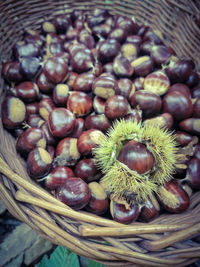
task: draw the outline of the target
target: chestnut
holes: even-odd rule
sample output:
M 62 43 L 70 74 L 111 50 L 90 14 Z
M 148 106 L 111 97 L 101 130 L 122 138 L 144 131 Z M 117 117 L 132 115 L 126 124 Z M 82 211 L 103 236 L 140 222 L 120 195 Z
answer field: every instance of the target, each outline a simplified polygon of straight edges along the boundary
M 142 111 L 138 109 L 131 109 L 129 113 L 122 118 L 126 121 L 130 120 L 133 121 L 137 120 L 139 123 L 142 119 Z
M 124 144 L 120 151 L 118 156 L 118 160 L 129 167 L 132 170 L 136 171 L 140 174 L 142 174 L 150 170 L 153 166 L 154 162 L 154 158 L 151 152 L 147 149 L 145 145 L 134 140 L 131 140 Z
M 47 96 L 47 97 L 42 98 L 39 103 L 38 106 L 39 104 L 39 113 L 42 118 L 46 121 L 48 121 L 48 118 L 51 111 L 52 113 L 52 111 L 55 107 L 55 105 L 51 97 Z
M 55 85 L 49 80 L 43 70 L 39 75 L 37 79 L 37 84 L 41 93 L 48 94 L 52 92 Z
M 187 145 L 192 141 L 193 137 L 192 135 L 183 131 L 177 131 L 176 136 L 176 142 L 181 146 L 185 146 Z
M 48 118 L 48 122 L 49 128 L 52 133 L 55 137 L 62 138 L 63 138 L 69 135 L 73 130 L 75 123 L 75 118 L 72 112 L 69 110 L 65 108 L 59 107 L 55 108 L 50 113 Z
M 105 107 L 105 114 L 107 118 L 112 120 L 123 117 L 124 116 L 129 112 L 130 108 L 130 106 L 126 98 L 120 95 L 115 95 L 110 97 L 106 100 Z
M 60 107 L 65 107 L 68 99 L 69 93 L 69 86 L 65 84 L 58 84 L 54 87 L 53 92 L 53 93 L 52 97 L 55 104 Z
M 14 129 L 17 127 L 21 126 L 22 124 L 25 120 L 27 115 L 26 108 L 26 107 L 23 101 L 16 97 L 12 96 L 8 96 L 3 100 L 2 107 L 2 121 L 5 128 L 10 129 Z
M 79 117 L 87 115 L 91 111 L 92 107 L 92 101 L 89 95 L 83 92 L 73 91 L 69 96 L 67 102 L 67 109 L 72 112 L 75 116 Z
M 162 186 L 161 185 L 158 191 L 158 198 L 160 202 L 165 210 L 174 213 L 179 213 L 184 211 L 188 208 L 190 203 L 190 199 L 188 195 L 180 185 L 179 185 L 177 180 L 174 179 L 170 181 L 165 183 L 164 187 Z
M 169 113 L 163 113 L 159 115 L 158 115 L 155 117 L 149 119 L 145 119 L 144 122 L 144 124 L 154 124 L 155 126 L 159 126 L 160 128 L 164 128 L 171 129 L 173 125 L 174 121 L 174 120 L 171 114 Z
M 76 176 L 81 178 L 82 179 L 87 183 L 98 180 L 100 178 L 101 174 L 98 169 L 93 158 L 85 158 L 80 160 L 79 160 L 75 166 L 74 172 Z
M 135 91 L 135 87 L 131 80 L 127 78 L 122 78 L 118 80 L 118 89 L 116 93 L 125 97 L 128 99 L 132 96 Z
M 26 104 L 26 108 L 27 112 L 28 115 L 33 114 L 38 114 L 39 112 L 39 106 L 38 102 L 34 102 Z
M 102 75 L 95 79 L 92 85 L 92 90 L 95 95 L 105 99 L 109 98 L 110 96 L 114 96 L 116 91 L 118 90 L 118 85 L 116 80 L 112 76 L 108 74 L 104 74 L 104 76 L 102 76 Z
M 90 194 L 91 196 L 89 202 L 85 208 L 87 211 L 100 215 L 104 214 L 108 209 L 109 205 L 108 199 L 104 189 L 99 183 L 95 182 L 90 182 L 88 185 L 90 190 Z
M 25 124 L 25 126 L 27 122 L 28 126 L 33 127 L 39 127 L 45 122 L 41 117 L 40 115 L 34 114 L 30 114 L 27 119 Z
M 169 88 L 168 92 L 174 91 L 178 91 L 184 94 L 189 97 L 191 96 L 190 90 L 188 86 L 182 83 L 176 83 L 171 86 Z
M 147 75 L 144 79 L 144 85 L 143 83 L 144 89 L 150 92 L 154 93 L 160 96 L 165 94 L 168 90 L 170 85 L 170 82 L 166 74 L 165 74 L 161 71 L 158 71 L 151 73 Z
M 166 94 L 163 99 L 163 112 L 165 112 L 169 113 L 173 116 L 175 120 L 180 121 L 188 118 L 192 115 L 193 105 L 192 107 L 192 102 L 190 98 L 184 94 L 179 92 L 180 91 L 173 91 Z
M 127 78 L 132 76 L 134 71 L 133 67 L 131 65 L 130 61 L 126 58 L 122 56 L 119 56 L 115 57 L 115 58 L 113 62 L 113 70 L 116 76 L 121 77 L 127 77 Z
M 62 185 L 64 185 L 66 181 L 69 177 L 73 177 L 74 175 L 73 171 L 68 167 L 62 166 L 57 166 L 54 168 L 52 168 L 50 172 L 47 176 L 43 177 L 45 188 L 47 188 L 49 190 L 55 190 Z
M 162 101 L 160 96 L 152 92 L 147 91 L 143 90 L 139 90 L 141 91 L 137 91 L 131 96 L 130 101 L 132 107 L 134 108 L 138 107 L 142 110 L 144 118 L 149 118 L 156 115 L 160 112 L 162 105 Z
M 92 114 L 88 115 L 85 119 L 85 128 L 88 129 L 97 129 L 103 131 L 101 132 L 106 132 L 109 128 L 111 125 L 110 121 L 108 119 L 105 115 L 106 114 Z
M 118 41 L 118 42 L 122 44 L 126 39 L 127 38 L 127 34 L 122 28 L 118 27 L 114 28 L 113 31 L 112 29 L 108 35 L 108 39 L 114 39 Z
M 73 166 L 76 164 L 80 157 L 81 156 L 78 150 L 77 142 L 77 138 L 67 137 L 65 137 L 59 141 L 56 147 L 56 157 L 54 161 L 54 163 L 60 166 Z
M 200 118 L 200 97 L 198 97 L 195 101 L 193 105 L 193 111 L 192 116 L 196 118 Z
M 70 24 L 71 26 L 71 21 L 70 16 L 69 16 L 65 14 L 59 14 L 61 15 L 56 15 L 53 21 L 53 26 L 54 24 L 57 33 L 61 34 L 65 34 L 69 26 Z
M 98 58 L 100 62 L 104 64 L 108 62 L 111 62 L 117 55 L 120 49 L 120 44 L 117 40 L 113 39 L 106 39 L 108 40 L 103 40 L 99 46 L 98 51 Z
M 195 134 L 200 135 L 200 118 L 188 118 L 183 120 L 178 124 L 179 128 L 191 134 Z
M 31 150 L 32 151 L 28 154 L 27 163 L 27 171 L 29 175 L 31 178 L 36 179 L 40 178 L 48 174 L 50 171 L 52 167 L 52 159 L 50 154 L 44 148 L 38 147 Z
M 21 155 L 26 156 L 27 156 L 30 151 L 36 147 L 46 148 L 46 139 L 43 130 L 39 128 L 35 127 L 30 127 L 32 128 L 27 128 L 18 138 L 16 144 L 16 149 Z
M 116 201 L 112 200 L 111 199 L 110 206 L 110 212 L 112 216 L 113 220 L 114 220 L 120 223 L 127 224 L 128 224 L 136 220 L 138 220 L 137 219 L 139 215 L 139 208 L 138 206 L 134 204 L 135 205 L 130 205 L 130 207 L 127 207 L 123 204 L 117 203 Z
M 105 102 L 106 100 L 96 95 L 93 100 L 93 108 L 96 113 L 99 114 L 105 113 Z
M 25 102 L 33 102 L 38 100 L 39 96 L 39 89 L 36 83 L 30 81 L 26 81 L 19 84 L 15 87 L 16 95 L 18 97 Z
M 52 133 L 49 127 L 48 122 L 49 121 L 43 121 L 45 122 L 41 124 L 40 127 L 44 133 L 46 139 L 47 145 L 50 145 L 55 146 L 57 143 L 57 139 Z
M 91 196 L 89 187 L 81 178 L 77 177 L 70 177 L 66 180 L 65 184 L 60 187 L 56 190 L 56 195 L 58 199 L 67 205 L 76 210 L 79 210 L 85 207 L 88 203 L 90 199 L 90 195 Z
M 137 45 L 133 43 L 129 43 L 128 42 L 124 43 L 121 47 L 121 50 L 120 51 L 122 56 L 127 59 L 127 60 L 131 62 L 132 61 L 133 61 L 137 58 L 139 51 L 139 49 Z
M 90 50 L 86 48 L 83 49 L 79 48 L 72 52 L 70 57 L 71 63 L 72 68 L 74 72 L 80 73 L 88 71 L 93 67 L 94 63 L 94 58 Z
M 166 64 L 168 63 L 170 59 L 173 54 L 173 52 L 169 47 L 162 45 L 153 45 L 151 51 L 151 55 L 153 59 L 156 64 L 157 65 L 161 66 L 162 64 Z
M 44 73 L 49 81 L 55 84 L 60 83 L 62 83 L 65 79 L 67 75 L 68 71 L 68 64 L 64 58 L 56 56 L 51 56 L 53 57 L 48 58 L 44 65 L 43 69 Z
M 40 47 L 34 43 L 27 43 L 24 41 L 20 41 L 16 43 L 13 48 L 13 53 L 16 59 L 19 59 L 23 57 L 39 57 L 41 53 Z
M 95 78 L 94 74 L 90 73 L 83 73 L 81 74 L 75 78 L 73 85 L 73 89 L 76 91 L 89 92 L 92 90 L 92 84 Z
M 150 73 L 153 69 L 154 64 L 153 63 L 153 59 L 152 61 L 151 57 L 147 56 L 141 56 L 131 62 L 132 67 L 134 68 L 134 72 L 137 76 L 141 76 L 143 77 Z
M 160 210 L 160 206 L 156 198 L 153 195 L 147 199 L 142 206 L 140 211 L 139 218 L 143 221 L 148 222 L 154 219 L 159 216 Z
M 14 82 L 19 82 L 23 81 L 25 77 L 22 74 L 20 70 L 20 62 L 18 61 L 7 61 L 2 64 L 2 74 L 3 76 L 9 83 Z
M 190 186 L 195 189 L 200 189 L 200 159 L 196 157 L 195 157 L 191 159 L 190 160 L 187 165 L 186 178 L 187 179 L 185 179 Z
M 101 143 L 101 139 L 104 138 L 104 134 L 99 130 L 94 129 L 90 129 L 88 130 L 83 132 L 78 139 L 77 145 L 80 153 L 85 156 L 89 156 L 92 155 L 92 149 L 96 147 L 97 145 Z

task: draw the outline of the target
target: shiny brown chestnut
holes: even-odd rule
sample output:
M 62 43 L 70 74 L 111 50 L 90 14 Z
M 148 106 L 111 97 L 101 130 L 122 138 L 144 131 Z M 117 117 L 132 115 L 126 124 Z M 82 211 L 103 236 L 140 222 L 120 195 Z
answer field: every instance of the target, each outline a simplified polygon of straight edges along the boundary
M 108 199 L 104 189 L 99 183 L 95 182 L 91 182 L 87 185 L 89 186 L 91 196 L 89 202 L 86 207 L 85 207 L 87 211 L 100 215 L 104 214 L 108 209 L 109 205 Z
M 76 77 L 73 84 L 73 89 L 76 91 L 80 91 L 88 93 L 89 92 L 92 90 L 92 85 L 95 78 L 95 75 L 91 73 L 83 73 Z
M 127 99 L 123 96 L 119 95 L 115 95 L 110 97 L 106 100 L 105 107 L 105 114 L 107 118 L 112 120 L 120 118 L 126 115 L 127 115 L 130 110 L 130 106 Z
M 91 111 L 92 107 L 92 101 L 89 95 L 83 92 L 75 91 L 73 91 L 69 96 L 67 102 L 67 109 L 72 112 L 75 116 L 79 117 L 87 115 Z
M 56 195 L 59 200 L 72 208 L 76 210 L 79 210 L 83 208 L 87 205 L 89 201 L 91 196 L 89 187 L 81 178 L 77 177 L 69 177 L 66 181 L 64 185 L 60 187 L 56 190 Z
M 118 160 L 129 167 L 132 170 L 136 171 L 141 174 L 146 172 L 150 170 L 153 166 L 154 162 L 154 158 L 151 152 L 147 149 L 145 145 L 134 140 L 131 140 L 124 144 L 120 151 L 118 156 Z
M 26 81 L 21 83 L 16 86 L 15 85 L 16 96 L 20 98 L 23 101 L 27 103 L 34 102 L 38 100 L 39 98 L 39 89 L 36 83 L 30 81 Z
M 26 107 L 23 101 L 16 97 L 12 96 L 8 96 L 3 100 L 2 107 L 2 121 L 5 128 L 10 129 L 14 129 L 22 125 L 22 124 L 25 120 L 27 116 Z
M 63 138 L 69 135 L 73 130 L 75 123 L 75 117 L 71 111 L 67 109 L 62 107 L 58 107 L 51 110 L 53 111 L 49 113 L 48 122 L 49 128 L 52 133 L 55 137 L 62 138 Z
M 140 211 L 139 218 L 140 219 L 143 221 L 148 222 L 154 219 L 159 216 L 160 210 L 160 206 L 156 198 L 153 195 L 147 199 L 142 206 Z
M 37 179 L 42 177 L 48 174 L 50 171 L 52 167 L 52 159 L 50 154 L 44 149 L 40 147 L 38 147 L 31 150 L 32 151 L 28 154 L 27 163 L 27 171 L 30 177 L 36 180 Z
M 101 132 L 106 132 L 109 128 L 111 125 L 111 123 L 105 115 L 106 114 L 89 114 L 85 119 L 85 128 L 88 129 L 97 129 L 103 131 Z
M 143 116 L 146 118 L 150 118 L 156 115 L 160 112 L 162 104 L 162 101 L 160 96 L 152 92 L 151 92 L 144 90 L 139 90 L 141 91 L 137 91 L 131 96 L 130 101 L 132 107 L 134 108 L 139 107 L 142 111 Z
M 65 84 L 58 84 L 54 87 L 52 97 L 55 104 L 60 107 L 65 107 L 68 99 L 69 93 L 69 86 Z
M 76 164 L 80 157 L 81 156 L 78 150 L 77 142 L 77 138 L 67 137 L 65 137 L 59 141 L 56 147 L 56 157 L 54 161 L 54 163 L 58 165 L 59 166 L 73 166 Z
M 47 176 L 43 177 L 45 188 L 47 188 L 49 190 L 55 190 L 59 187 L 65 184 L 66 180 L 70 177 L 73 177 L 74 175 L 73 171 L 69 167 L 63 166 L 55 166 L 57 167 L 53 168 Z
M 175 120 L 180 121 L 189 118 L 192 114 L 193 107 L 192 104 L 191 98 L 190 98 L 184 94 L 179 92 L 180 91 L 173 91 L 166 94 L 163 99 L 163 112 L 166 112 L 171 114 Z
M 130 79 L 126 78 L 122 78 L 118 80 L 118 91 L 117 89 L 116 94 L 122 95 L 123 96 L 127 98 L 128 99 L 133 95 L 135 91 L 135 87 L 133 83 Z
M 104 76 L 102 76 L 102 75 L 95 79 L 92 85 L 92 90 L 95 95 L 101 97 L 101 98 L 106 99 L 110 97 L 115 95 L 115 94 L 118 89 L 118 85 L 116 79 L 112 77 L 112 76 L 108 74 L 104 74 Z
M 87 183 L 98 180 L 101 176 L 101 174 L 98 169 L 93 158 L 85 158 L 78 161 L 75 167 L 74 172 L 76 176 L 81 178 L 82 179 Z
M 77 143 L 78 149 L 81 154 L 85 156 L 89 156 L 92 155 L 92 151 L 97 145 L 101 143 L 101 139 L 105 136 L 104 135 L 100 130 L 93 129 L 89 129 L 89 130 L 84 131 L 80 136 Z
M 93 108 L 96 113 L 99 114 L 105 113 L 105 102 L 106 100 L 96 95 L 93 100 Z
M 131 62 L 132 67 L 134 68 L 134 72 L 137 76 L 141 76 L 143 77 L 150 73 L 153 69 L 154 64 L 153 61 L 150 56 L 141 56 Z
M 52 113 L 52 111 L 55 107 L 55 105 L 51 97 L 49 96 L 45 96 L 47 97 L 44 97 L 40 100 L 39 105 L 39 113 L 42 118 L 46 121 L 48 121 L 48 118 L 51 111 Z
M 128 224 L 136 220 L 138 220 L 137 219 L 139 215 L 139 207 L 136 205 L 131 205 L 128 209 L 124 204 L 120 204 L 113 200 L 111 200 L 110 205 L 110 212 L 112 216 L 113 220 L 114 220 L 120 223 L 127 224 Z

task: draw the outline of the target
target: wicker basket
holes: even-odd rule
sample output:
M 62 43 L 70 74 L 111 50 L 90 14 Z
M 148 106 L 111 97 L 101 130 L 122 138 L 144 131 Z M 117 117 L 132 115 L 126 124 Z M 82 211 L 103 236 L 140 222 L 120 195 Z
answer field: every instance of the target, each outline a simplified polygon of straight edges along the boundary
M 15 140 L 8 132 L 4 130 L 1 123 L 0 128 L 0 176 L 0 197 L 4 202 L 10 213 L 18 219 L 26 223 L 42 236 L 55 244 L 66 246 L 73 252 L 110 266 L 185 266 L 196 261 L 200 258 L 200 244 L 193 241 L 193 237 L 200 235 L 200 192 L 195 193 L 192 197 L 189 209 L 184 214 L 172 215 L 165 214 L 159 217 L 152 222 L 147 224 L 136 222 L 128 226 L 81 211 L 77 212 L 66 206 L 36 184 L 28 177 L 24 163 L 17 153 L 15 147 Z M 158 30 L 162 33 L 164 43 L 171 46 L 180 58 L 192 58 L 196 64 L 197 68 L 200 68 L 200 2 L 196 0 L 150 0 L 138 1 L 134 0 L 92 1 L 78 1 L 62 0 L 54 1 L 48 0 L 44 1 L 38 0 L 8 0 L 0 2 L 0 53 L 1 61 L 9 59 L 13 45 L 17 41 L 22 39 L 24 29 L 39 29 L 42 22 L 51 19 L 56 13 L 68 13 L 75 9 L 82 9 L 89 13 L 96 7 L 104 7 L 113 14 L 121 14 L 135 17 L 137 23 L 145 23 Z M 0 78 L 1 102 L 4 95 L 4 81 Z

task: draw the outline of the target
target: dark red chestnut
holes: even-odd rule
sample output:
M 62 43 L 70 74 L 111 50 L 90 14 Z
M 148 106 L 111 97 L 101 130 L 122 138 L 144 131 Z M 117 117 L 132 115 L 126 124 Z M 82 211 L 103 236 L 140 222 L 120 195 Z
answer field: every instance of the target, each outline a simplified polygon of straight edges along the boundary
M 101 139 L 105 136 L 104 135 L 100 130 L 93 129 L 89 129 L 89 130 L 83 132 L 78 139 L 77 145 L 78 147 L 79 152 L 83 155 L 88 156 L 92 155 L 92 149 L 94 148 L 101 143 Z
M 22 124 L 25 120 L 27 115 L 26 111 L 26 107 L 23 101 L 16 97 L 12 96 L 8 96 L 3 100 L 2 107 L 2 121 L 5 128 L 10 129 L 14 129 L 17 127 L 21 126 Z
M 22 74 L 20 70 L 20 63 L 19 61 L 15 61 L 11 62 L 9 61 L 4 63 L 3 62 L 2 69 L 2 74 L 5 79 L 9 82 L 19 82 L 23 81 L 25 77 Z
M 94 63 L 94 59 L 92 54 L 90 50 L 86 48 L 79 48 L 72 52 L 70 57 L 71 63 L 72 68 L 74 72 L 80 73 L 88 71 L 93 67 Z
M 30 177 L 34 179 L 37 179 L 42 177 L 48 174 L 50 171 L 52 167 L 52 159 L 50 154 L 44 149 L 40 147 L 36 147 L 38 148 L 34 148 L 28 155 L 27 162 L 27 171 Z
M 174 121 L 174 120 L 171 114 L 169 113 L 163 113 L 159 115 L 158 115 L 155 117 L 149 119 L 145 119 L 144 122 L 144 124 L 156 124 L 154 125 L 161 127 L 159 128 L 164 128 L 171 129 L 173 125 Z
M 151 55 L 154 61 L 157 65 L 160 65 L 168 63 L 170 59 L 173 54 L 173 52 L 169 47 L 162 45 L 153 45 L 151 51 Z
M 55 105 L 51 97 L 47 96 L 47 97 L 42 98 L 39 103 L 39 113 L 42 118 L 46 121 L 48 121 L 48 118 L 51 111 L 52 113 L 52 111 L 55 107 Z
M 71 23 L 71 21 L 70 16 L 69 16 L 65 14 L 61 14 L 56 16 L 55 17 L 53 21 L 53 23 L 57 32 L 57 33 L 62 34 L 66 33 L 66 32 L 68 28 Z
M 183 131 L 177 131 L 176 136 L 176 143 L 177 141 L 179 145 L 184 146 L 188 145 L 188 144 L 192 141 L 193 137 L 192 135 Z
M 110 97 L 106 100 L 105 107 L 105 114 L 107 118 L 112 120 L 120 118 L 126 115 L 127 115 L 130 110 L 130 108 L 129 104 L 127 100 L 124 96 L 119 95 L 115 95 Z
M 26 81 L 19 84 L 15 87 L 16 95 L 18 97 L 25 102 L 33 102 L 38 100 L 39 96 L 39 89 L 36 83 L 30 81 Z
M 91 196 L 89 202 L 87 206 L 85 207 L 87 211 L 100 215 L 105 213 L 108 209 L 109 205 L 108 199 L 104 189 L 99 183 L 95 182 L 92 182 L 88 184 L 90 191 Z
M 173 91 L 166 94 L 163 99 L 163 112 L 165 112 L 169 113 L 173 116 L 175 120 L 180 121 L 188 118 L 192 115 L 193 105 L 192 107 L 192 102 L 190 98 L 184 94 L 179 92 L 180 91 Z
M 103 114 L 91 114 L 87 116 L 85 120 L 85 128 L 88 129 L 97 129 L 103 131 L 101 132 L 106 132 L 109 128 L 111 125 L 111 124 L 107 117 Z
M 152 92 L 147 91 L 143 90 L 139 90 L 141 91 L 137 91 L 131 96 L 130 101 L 132 107 L 134 108 L 138 107 L 143 111 L 143 115 L 145 118 L 149 118 L 158 114 L 160 110 L 162 105 L 162 101 L 160 96 Z
M 69 135 L 73 130 L 75 123 L 75 118 L 72 112 L 69 112 L 71 111 L 65 108 L 59 107 L 58 108 L 54 108 L 52 112 L 50 112 L 48 119 L 48 123 L 50 131 L 51 131 L 54 136 L 59 138 L 63 138 Z
M 131 64 L 134 69 L 134 71 L 137 76 L 141 76 L 143 77 L 150 73 L 153 69 L 153 60 L 148 56 L 142 56 L 140 57 L 139 57 L 131 62 Z
M 26 43 L 23 41 L 19 41 L 14 45 L 13 50 L 15 58 L 20 59 L 18 58 L 27 57 L 39 57 L 41 53 L 40 48 L 39 46 L 34 43 Z
M 68 64 L 64 58 L 56 56 L 55 56 L 48 58 L 44 65 L 43 70 L 46 76 L 49 81 L 56 84 L 57 83 L 62 83 L 66 77 L 68 72 Z
M 188 208 L 190 203 L 190 199 L 188 195 L 178 183 L 177 180 L 172 180 L 168 182 L 167 181 L 164 187 L 161 186 L 158 193 L 159 200 L 164 208 L 166 210 L 173 213 L 179 213 L 184 211 Z
M 114 28 L 110 33 L 109 32 L 108 39 L 114 39 L 118 41 L 119 43 L 123 43 L 126 39 L 127 35 L 127 31 L 126 33 L 122 28 L 118 27 Z
M 78 117 L 87 115 L 91 111 L 92 107 L 92 101 L 89 95 L 83 92 L 74 91 L 73 93 L 72 91 L 68 98 L 67 102 L 67 106 L 68 110 L 72 112 L 72 113 Z
M 107 100 L 100 98 L 102 97 L 100 97 L 96 95 L 93 100 L 93 107 L 94 111 L 98 114 L 101 114 L 105 112 L 105 101 Z
M 48 145 L 50 145 L 55 146 L 57 143 L 57 139 L 52 133 L 50 130 L 48 123 L 48 121 L 44 121 L 46 122 L 42 123 L 40 127 L 43 131 L 44 132 L 47 144 Z
M 189 119 L 185 119 L 179 123 L 179 127 L 183 130 L 191 134 L 195 134 L 200 135 L 200 119 L 198 118 L 187 118 Z
M 36 114 L 30 114 L 27 119 L 26 121 L 29 126 L 32 127 L 38 127 L 38 128 L 45 122 L 41 117 L 40 115 Z
M 106 73 L 103 77 L 102 75 L 95 79 L 92 85 L 92 90 L 95 95 L 100 97 L 106 99 L 110 97 L 115 95 L 115 93 L 118 89 L 118 85 L 116 80 L 111 75 L 107 74 Z
M 98 52 L 98 57 L 99 59 L 102 63 L 111 62 L 115 57 L 118 53 L 120 49 L 120 44 L 117 40 L 113 39 L 110 39 L 102 41 L 99 47 Z
M 131 205 L 129 208 L 124 205 L 125 204 L 120 204 L 112 200 L 111 199 L 110 206 L 110 212 L 112 216 L 113 220 L 114 220 L 120 223 L 128 224 L 136 220 L 138 220 L 137 219 L 139 215 L 139 207 L 136 205 Z
M 26 108 L 27 112 L 28 115 L 33 114 L 38 114 L 39 112 L 39 106 L 38 102 L 34 102 L 26 104 Z
M 35 77 L 39 70 L 41 66 L 40 60 L 38 58 L 34 57 L 23 57 L 19 59 L 20 65 L 20 70 L 23 76 L 27 79 L 33 79 Z
M 54 103 L 58 106 L 63 107 L 65 107 L 66 106 L 69 94 L 69 86 L 65 84 L 58 84 L 54 87 L 53 91 L 53 95 L 52 95 Z
M 76 118 L 75 123 L 75 125 L 71 134 L 70 135 L 71 137 L 76 138 L 77 138 L 81 135 L 85 128 L 85 122 L 83 118 Z
M 73 171 L 68 167 L 62 166 L 58 166 L 54 168 L 53 168 L 50 173 L 46 176 L 44 178 L 45 183 L 44 183 L 46 188 L 49 190 L 55 190 L 59 187 L 65 184 L 66 180 L 70 177 L 73 177 L 74 175 Z
M 168 91 L 170 84 L 170 82 L 166 74 L 161 71 L 158 71 L 151 73 L 147 75 L 144 79 L 144 85 L 143 83 L 144 89 L 150 92 L 154 93 L 161 96 L 162 95 L 163 95 Z
M 192 116 L 196 118 L 200 118 L 200 97 L 198 97 L 195 101 L 193 105 L 193 111 Z
M 83 73 L 76 77 L 73 84 L 73 89 L 76 91 L 89 92 L 92 90 L 92 85 L 95 78 L 94 74 L 90 73 Z
M 93 158 L 87 158 L 80 160 L 76 165 L 74 171 L 75 175 L 79 177 L 85 181 L 87 183 L 98 180 L 101 176 L 101 174 L 97 168 L 97 167 Z
M 113 70 L 116 76 L 121 77 L 126 77 L 128 78 L 132 76 L 134 71 L 132 66 L 131 65 L 130 61 L 126 58 L 121 56 L 119 56 L 115 58 L 113 62 Z
M 46 148 L 46 139 L 43 130 L 39 128 L 35 127 L 30 127 L 32 128 L 27 128 L 18 138 L 16 144 L 16 148 L 19 153 L 24 156 L 27 156 L 29 152 L 35 148 L 36 147 L 40 147 L 44 149 Z
M 190 186 L 195 189 L 200 189 L 200 159 L 196 157 L 194 157 L 188 162 L 187 166 L 186 179 L 185 179 Z
M 124 57 L 131 62 L 132 61 L 136 59 L 139 53 L 139 49 L 137 45 L 133 43 L 126 43 L 128 42 L 124 43 L 121 47 L 121 50 L 120 51 L 123 57 Z
M 122 78 L 118 80 L 118 89 L 116 93 L 117 94 L 118 94 L 127 98 L 128 99 L 133 95 L 135 91 L 135 87 L 131 80 L 127 78 Z
M 126 165 L 132 170 L 134 170 L 141 174 L 146 172 L 150 170 L 153 166 L 154 164 L 154 158 L 152 154 L 146 147 L 146 146 L 141 143 L 140 143 L 136 141 L 133 140 L 129 141 L 124 145 L 123 146 L 119 153 L 118 158 L 119 161 Z
M 77 138 L 67 137 L 60 140 L 56 148 L 56 156 L 55 163 L 60 166 L 73 166 L 76 164 L 80 157 L 80 154 L 78 150 L 77 142 Z
M 41 93 L 47 94 L 51 93 L 55 85 L 49 80 L 48 79 L 45 73 L 42 71 L 39 75 L 37 80 L 37 84 Z
M 66 181 L 64 185 L 57 189 L 56 194 L 57 198 L 64 203 L 72 208 L 76 210 L 79 210 L 85 207 L 88 203 L 90 199 L 90 190 L 88 186 L 81 178 L 77 177 L 69 177 Z
M 188 86 L 182 83 L 176 83 L 171 86 L 170 87 L 168 91 L 169 92 L 174 91 L 178 91 L 184 94 L 189 97 L 191 96 L 190 90 Z
M 145 201 L 141 208 L 139 218 L 143 221 L 148 222 L 154 219 L 159 216 L 160 210 L 160 206 L 156 198 L 152 195 L 150 198 Z

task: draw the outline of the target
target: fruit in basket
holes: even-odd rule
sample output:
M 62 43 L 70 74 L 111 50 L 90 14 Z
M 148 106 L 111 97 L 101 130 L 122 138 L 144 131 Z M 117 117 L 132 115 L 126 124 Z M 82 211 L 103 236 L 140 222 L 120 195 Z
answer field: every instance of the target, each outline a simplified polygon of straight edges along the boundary
M 90 199 L 91 196 L 89 187 L 81 178 L 77 177 L 70 177 L 66 180 L 65 184 L 57 188 L 56 193 L 57 198 L 74 209 L 77 210 L 84 208 L 88 203 Z
M 26 30 L 23 41 L 15 44 L 12 52 L 14 57 L 3 64 L 2 73 L 6 81 L 5 88 L 6 97 L 2 106 L 2 123 L 14 136 L 18 136 L 17 149 L 27 161 L 27 170 L 32 179 L 46 181 L 41 184 L 50 190 L 56 190 L 56 196 L 65 203 L 76 209 L 84 209 L 97 214 L 108 214 L 108 201 L 111 202 L 111 215 L 115 221 L 126 223 L 136 220 L 150 221 L 166 210 L 177 213 L 186 210 L 189 202 L 182 185 L 189 183 L 195 192 L 199 187 L 199 148 L 200 121 L 199 116 L 199 76 L 192 61 L 187 59 L 178 59 L 172 49 L 163 44 L 163 37 L 145 25 L 137 25 L 133 19 L 118 15 L 112 15 L 102 9 L 96 9 L 93 15 L 88 15 L 78 9 L 69 14 L 56 15 L 51 21 L 44 22 L 40 32 Z M 155 198 L 159 198 L 164 209 L 160 210 Z M 173 179 L 179 179 L 178 185 Z M 171 195 L 172 203 L 168 200 Z
M 91 196 L 89 201 L 86 207 L 85 206 L 86 210 L 99 215 L 103 214 L 108 210 L 109 204 L 108 198 L 104 189 L 99 183 L 95 182 L 91 182 L 87 185 L 89 186 Z

